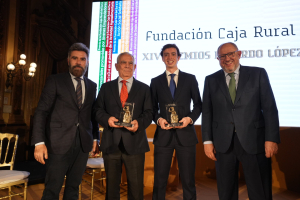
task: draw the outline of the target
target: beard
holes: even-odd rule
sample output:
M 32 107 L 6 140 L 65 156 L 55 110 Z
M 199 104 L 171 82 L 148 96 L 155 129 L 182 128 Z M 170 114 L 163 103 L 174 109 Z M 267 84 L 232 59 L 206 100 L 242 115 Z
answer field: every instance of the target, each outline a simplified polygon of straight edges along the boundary
M 80 77 L 84 75 L 86 73 L 88 65 L 84 68 L 82 66 L 78 65 L 70 66 L 69 64 L 69 69 L 70 73 L 76 77 Z

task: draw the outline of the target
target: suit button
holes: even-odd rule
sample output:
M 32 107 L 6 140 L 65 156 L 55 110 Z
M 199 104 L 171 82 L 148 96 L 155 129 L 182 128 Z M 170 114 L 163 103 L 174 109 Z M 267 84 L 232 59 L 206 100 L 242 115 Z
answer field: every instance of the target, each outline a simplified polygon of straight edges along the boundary
M 232 111 L 235 111 L 235 109 L 232 109 Z
M 234 125 L 234 122 L 230 122 L 230 123 Z

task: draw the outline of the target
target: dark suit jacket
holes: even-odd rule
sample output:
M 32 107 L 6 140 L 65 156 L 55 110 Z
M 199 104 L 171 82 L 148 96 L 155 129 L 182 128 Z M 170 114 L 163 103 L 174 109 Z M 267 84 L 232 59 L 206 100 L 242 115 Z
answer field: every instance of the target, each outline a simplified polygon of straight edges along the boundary
M 67 152 L 71 146 L 75 138 L 77 128 L 79 128 L 82 147 L 84 152 L 89 152 L 92 148 L 93 139 L 99 139 L 99 135 L 98 124 L 95 122 L 92 123 L 92 107 L 96 98 L 96 84 L 84 76 L 85 88 L 85 100 L 80 110 L 78 107 L 76 97 L 75 89 L 69 73 L 63 73 L 61 74 L 53 75 L 49 76 L 47 80 L 34 115 L 32 145 L 41 142 L 45 142 L 48 152 L 55 154 L 63 154 Z M 76 126 L 79 122 L 79 127 Z
M 225 79 L 225 75 L 223 70 L 218 71 L 215 73 L 206 77 L 203 98 L 202 134 L 203 141 L 213 141 L 216 150 L 222 153 L 226 152 L 230 146 L 232 139 L 234 128 L 242 146 L 247 153 L 255 154 L 264 152 L 264 145 L 265 141 L 272 141 L 278 143 L 280 142 L 278 113 L 274 97 L 266 71 L 262 68 L 241 66 L 235 102 L 234 104 L 232 103 L 227 85 Z
M 195 122 L 201 114 L 202 104 L 197 81 L 194 75 L 179 71 L 178 81 L 174 99 L 174 101 L 167 83 L 166 72 L 152 79 L 150 87 L 151 91 L 153 108 L 154 113 L 153 118 L 155 124 L 160 117 L 167 119 L 166 109 L 165 105 L 173 103 L 176 103 L 178 107 L 178 117 L 180 121 L 184 117 L 189 117 Z M 184 146 L 189 146 L 194 145 L 198 143 L 198 141 L 194 126 L 193 124 L 192 124 L 182 129 L 175 129 L 180 143 Z M 172 136 L 172 131 L 168 130 L 164 130 L 159 126 L 157 126 L 154 139 L 154 144 L 160 146 L 166 146 L 169 142 Z M 193 99 L 193 110 L 190 109 L 191 101 Z
M 118 78 L 114 80 L 103 84 L 98 95 L 94 109 L 96 120 L 104 129 L 101 141 L 100 150 L 104 152 L 109 154 L 118 151 L 118 146 L 122 136 L 123 143 L 126 150 L 128 154 L 138 154 L 146 152 L 150 150 L 148 143 L 145 129 L 149 126 L 152 120 L 152 108 L 150 91 L 149 86 L 143 83 L 133 79 L 133 83 L 130 92 L 129 91 L 127 102 L 130 103 L 135 103 L 134 108 L 132 120 L 138 120 L 138 129 L 135 133 L 131 132 L 124 128 L 113 128 L 108 125 L 108 119 L 112 116 L 119 119 L 122 107 L 119 94 L 118 83 Z

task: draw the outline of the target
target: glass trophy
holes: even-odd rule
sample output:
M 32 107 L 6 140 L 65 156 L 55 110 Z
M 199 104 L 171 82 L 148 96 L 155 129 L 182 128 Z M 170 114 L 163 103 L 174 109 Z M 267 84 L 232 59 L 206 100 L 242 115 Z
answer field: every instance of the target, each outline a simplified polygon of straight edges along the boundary
M 128 127 L 132 127 L 131 121 L 132 121 L 133 112 L 134 108 L 134 103 L 128 103 L 126 102 L 124 106 L 121 110 L 119 120 L 118 122 L 115 122 L 115 125 L 125 126 Z
M 167 127 L 171 127 L 182 126 L 183 123 L 179 123 L 178 120 L 179 122 L 178 111 L 178 106 L 174 103 L 172 104 L 167 104 L 166 107 L 167 121 L 169 124 L 168 123 Z

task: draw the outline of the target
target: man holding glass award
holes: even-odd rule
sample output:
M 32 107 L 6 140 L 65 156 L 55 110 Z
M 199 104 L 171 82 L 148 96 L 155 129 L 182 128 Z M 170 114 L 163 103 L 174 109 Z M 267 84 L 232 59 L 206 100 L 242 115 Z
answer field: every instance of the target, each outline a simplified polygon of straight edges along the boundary
M 152 110 L 151 95 L 149 86 L 133 78 L 133 73 L 136 67 L 134 58 L 129 52 L 124 52 L 119 55 L 115 67 L 119 74 L 118 78 L 102 85 L 95 104 L 94 109 L 96 120 L 104 129 L 102 136 L 100 148 L 103 154 L 105 169 L 107 177 L 106 200 L 116 199 L 120 199 L 120 187 L 122 168 L 123 162 L 126 170 L 128 185 L 128 199 L 138 200 L 143 199 L 143 184 L 144 172 L 145 152 L 149 151 L 149 147 L 145 130 L 151 123 L 153 114 Z
M 152 79 L 150 87 L 151 91 L 154 117 L 154 122 L 158 125 L 155 134 L 153 142 L 155 146 L 154 153 L 154 177 L 153 200 L 164 200 L 169 172 L 174 150 L 176 150 L 176 154 L 183 191 L 183 200 L 196 200 L 195 177 L 195 167 L 196 145 L 198 141 L 193 123 L 197 120 L 201 113 L 202 108 L 202 104 L 197 81 L 194 75 L 183 72 L 178 69 L 177 65 L 181 55 L 178 48 L 175 44 L 166 44 L 161 51 L 161 57 L 166 66 L 166 71 L 162 74 Z M 189 108 L 193 99 L 193 109 Z

